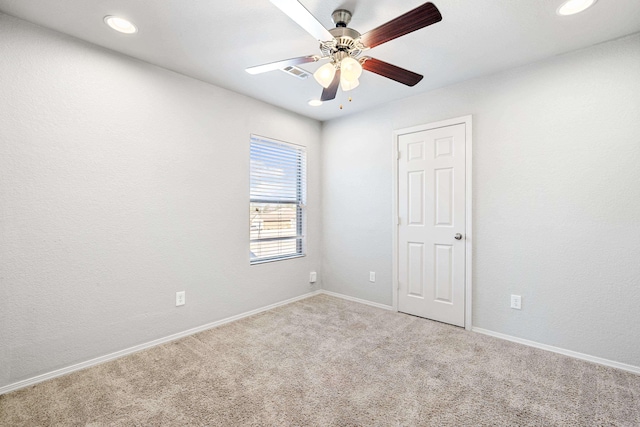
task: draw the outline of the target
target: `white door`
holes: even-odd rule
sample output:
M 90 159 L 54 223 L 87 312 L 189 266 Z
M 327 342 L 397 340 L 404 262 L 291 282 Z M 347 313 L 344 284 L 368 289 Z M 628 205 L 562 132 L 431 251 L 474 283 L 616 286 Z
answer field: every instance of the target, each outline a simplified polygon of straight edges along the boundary
M 399 156 L 398 163 L 398 212 L 399 216 L 398 235 L 398 311 L 464 327 L 465 317 L 465 123 L 418 132 L 400 135 L 398 141 Z

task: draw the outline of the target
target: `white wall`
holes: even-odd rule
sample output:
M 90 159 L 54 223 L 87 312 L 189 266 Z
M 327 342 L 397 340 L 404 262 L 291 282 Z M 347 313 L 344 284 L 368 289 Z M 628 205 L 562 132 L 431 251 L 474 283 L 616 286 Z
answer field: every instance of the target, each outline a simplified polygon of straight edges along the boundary
M 0 386 L 310 292 L 308 273 L 320 265 L 319 158 L 320 123 L 236 94 L 8 17 L 0 14 Z M 308 146 L 308 257 L 249 267 L 248 199 L 249 133 L 255 133 Z M 175 291 L 186 290 L 187 305 L 175 308 Z
M 640 35 L 636 35 L 524 67 L 456 85 L 323 124 L 323 288 L 384 304 L 392 304 L 391 274 L 392 262 L 392 130 L 473 114 L 474 137 L 473 170 L 474 281 L 473 316 L 474 326 L 640 367 Z M 509 309 L 509 294 L 523 296 L 523 310 Z M 377 271 L 377 283 L 368 282 L 368 271 Z

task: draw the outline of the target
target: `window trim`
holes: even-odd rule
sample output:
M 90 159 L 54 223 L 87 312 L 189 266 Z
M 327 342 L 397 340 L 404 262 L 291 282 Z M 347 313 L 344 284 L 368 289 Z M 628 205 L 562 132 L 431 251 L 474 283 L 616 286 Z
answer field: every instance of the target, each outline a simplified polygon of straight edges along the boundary
M 303 258 L 307 256 L 304 252 L 303 254 L 288 255 L 269 258 L 265 258 L 254 261 L 250 261 L 250 265 L 256 265 L 269 263 L 288 260 L 293 259 L 299 258 Z

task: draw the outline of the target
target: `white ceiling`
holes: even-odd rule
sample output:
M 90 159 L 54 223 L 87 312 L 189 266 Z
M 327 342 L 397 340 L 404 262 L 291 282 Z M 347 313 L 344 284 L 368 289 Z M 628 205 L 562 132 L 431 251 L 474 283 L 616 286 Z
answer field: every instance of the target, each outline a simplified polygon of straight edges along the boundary
M 279 71 L 256 75 L 243 72 L 246 67 L 293 57 L 319 53 L 317 42 L 268 0 L 135 0 L 0 0 L 0 11 L 166 68 L 267 102 L 318 120 L 331 119 L 458 82 L 528 63 L 640 31 L 640 0 L 600 0 L 584 13 L 568 17 L 557 16 L 556 10 L 563 0 L 432 0 L 443 14 L 443 21 L 372 49 L 366 54 L 426 76 L 417 86 L 410 88 L 366 71 L 359 87 L 346 95 L 340 91 L 336 100 L 319 107 L 309 107 L 306 101 L 320 96 L 321 88 L 312 78 L 301 80 Z M 350 27 L 364 33 L 422 4 L 423 0 L 300 0 L 302 4 L 328 28 L 332 27 L 331 12 L 339 8 L 350 9 L 354 15 Z M 139 33 L 131 36 L 116 33 L 103 23 L 104 15 L 116 15 L 130 19 L 139 27 Z M 319 64 L 306 64 L 300 67 L 312 72 Z M 345 99 L 350 95 L 354 100 L 350 103 Z

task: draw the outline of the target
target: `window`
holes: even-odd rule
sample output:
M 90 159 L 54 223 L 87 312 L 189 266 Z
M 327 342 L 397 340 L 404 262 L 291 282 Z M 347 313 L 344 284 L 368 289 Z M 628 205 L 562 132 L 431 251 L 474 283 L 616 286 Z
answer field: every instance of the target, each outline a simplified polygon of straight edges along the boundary
M 305 254 L 304 232 L 306 192 L 306 151 L 304 147 L 252 135 L 250 146 L 250 260 L 251 264 L 301 256 Z

